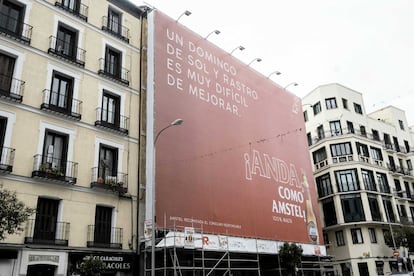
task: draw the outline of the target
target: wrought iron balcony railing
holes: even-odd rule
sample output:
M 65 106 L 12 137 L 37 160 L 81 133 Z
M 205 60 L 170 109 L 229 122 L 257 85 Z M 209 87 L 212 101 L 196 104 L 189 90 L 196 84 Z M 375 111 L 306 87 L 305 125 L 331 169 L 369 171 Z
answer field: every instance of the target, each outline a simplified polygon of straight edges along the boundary
M 129 43 L 129 38 L 130 36 L 129 29 L 118 22 L 114 20 L 108 19 L 109 18 L 105 15 L 102 19 L 102 29 L 119 38 Z
M 54 156 L 42 155 L 38 154 L 34 156 L 34 162 L 33 166 L 32 177 L 37 177 L 66 182 L 74 184 L 77 180 L 77 175 L 78 163 L 63 160 L 52 157 Z
M 68 244 L 70 228 L 70 223 L 66 222 L 52 221 L 47 220 L 49 219 L 36 218 L 38 219 L 29 219 L 26 224 L 25 231 L 25 244 L 41 244 L 54 245 L 67 246 Z
M 6 99 L 18 102 L 22 102 L 23 95 L 25 84 L 25 82 L 12 77 L 1 74 L 0 75 L 0 97 L 6 98 Z
M 99 69 L 98 74 L 108 77 L 125 85 L 129 85 L 129 72 L 130 71 L 125 68 L 121 68 L 117 63 L 113 63 L 103 58 L 99 58 Z
M 1 150 L 0 155 L 1 153 L 0 160 L 0 172 L 11 172 L 13 168 L 14 159 L 15 153 L 15 149 L 6 147 L 2 147 L 0 150 Z
M 81 112 L 82 102 L 67 95 L 62 95 L 59 93 L 55 92 L 45 89 L 43 92 L 43 101 L 41 105 L 41 109 L 46 110 L 60 114 L 77 120 L 81 120 Z
M 57 0 L 55 3 L 55 6 L 59 7 L 76 16 L 82 19 L 83 20 L 87 21 L 88 17 L 88 6 L 83 4 L 83 3 L 76 1 Z
M 129 118 L 125 116 L 119 115 L 118 113 L 109 111 L 105 109 L 100 108 L 96 108 L 96 118 L 95 125 L 97 126 L 104 127 L 108 129 L 114 130 L 123 134 L 127 135 L 129 131 Z
M 85 55 L 86 51 L 78 47 L 74 44 L 72 43 L 68 43 L 62 40 L 57 38 L 54 36 L 50 36 L 49 39 L 49 46 L 48 53 L 52 54 L 59 57 L 83 67 L 85 64 Z
M 123 232 L 123 228 L 113 227 L 108 227 L 93 225 L 88 225 L 87 240 L 87 247 L 110 248 L 122 249 Z
M 24 43 L 26 43 L 30 44 L 31 40 L 32 32 L 33 27 L 20 21 L 6 13 L 0 11 L 0 33 L 15 39 Z
M 105 170 L 102 168 L 98 167 L 94 167 L 93 169 L 92 167 L 92 172 L 91 187 L 97 187 L 114 191 L 119 192 L 119 194 L 123 194 L 127 193 L 128 189 L 128 175 L 124 173 L 119 172 L 114 175 L 105 175 Z

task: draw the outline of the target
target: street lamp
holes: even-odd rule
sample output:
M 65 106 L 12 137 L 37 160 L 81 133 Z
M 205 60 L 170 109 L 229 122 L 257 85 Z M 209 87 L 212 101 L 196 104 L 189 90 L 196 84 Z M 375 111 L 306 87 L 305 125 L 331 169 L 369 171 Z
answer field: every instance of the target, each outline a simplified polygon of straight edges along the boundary
M 232 55 L 234 51 L 238 50 L 242 51 L 245 50 L 245 47 L 241 46 L 237 46 L 237 47 L 233 49 L 230 53 L 230 55 Z
M 281 72 L 279 71 L 274 71 L 268 75 L 267 78 L 268 80 L 270 77 L 271 76 L 274 74 L 277 75 L 281 75 Z
M 189 11 L 188 10 L 184 11 L 177 19 L 176 22 L 178 22 L 181 17 L 185 15 L 188 16 L 190 16 L 192 13 Z
M 290 83 L 284 87 L 284 91 L 285 90 L 290 86 L 293 85 L 294 86 L 298 86 L 298 83 L 294 82 L 293 82 L 291 83 Z
M 214 34 L 219 35 L 221 32 L 219 30 L 215 30 L 211 32 L 203 39 L 207 40 L 208 37 L 214 33 Z
M 153 182 L 152 193 L 152 224 L 151 245 L 151 276 L 155 276 L 155 217 L 156 219 L 155 212 L 156 195 L 155 192 L 155 161 L 156 157 L 155 155 L 156 143 L 161 133 L 165 131 L 167 129 L 173 126 L 177 126 L 182 124 L 184 120 L 180 119 L 176 119 L 173 121 L 168 125 L 160 130 L 156 135 L 154 140 L 153 151 L 153 173 L 152 178 Z
M 260 58 L 256 58 L 254 59 L 246 65 L 249 66 L 254 62 L 257 61 L 257 62 L 261 62 L 263 60 Z

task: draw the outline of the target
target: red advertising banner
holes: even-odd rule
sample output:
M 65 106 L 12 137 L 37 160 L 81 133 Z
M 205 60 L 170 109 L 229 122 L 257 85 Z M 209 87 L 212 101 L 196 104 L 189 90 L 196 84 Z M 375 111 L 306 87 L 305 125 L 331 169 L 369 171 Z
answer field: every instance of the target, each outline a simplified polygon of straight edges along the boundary
M 155 134 L 179 117 L 184 120 L 183 124 L 168 129 L 159 136 L 156 146 L 156 226 L 161 227 L 193 227 L 205 233 L 286 241 L 321 244 L 321 224 L 318 211 L 300 99 L 288 92 L 229 54 L 160 12 L 155 10 L 154 56 Z

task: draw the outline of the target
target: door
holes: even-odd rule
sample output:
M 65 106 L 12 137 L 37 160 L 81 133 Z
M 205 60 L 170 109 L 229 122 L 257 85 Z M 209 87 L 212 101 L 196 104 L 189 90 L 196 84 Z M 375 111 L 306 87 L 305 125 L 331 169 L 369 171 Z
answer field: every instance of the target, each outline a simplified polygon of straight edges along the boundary
M 120 78 L 121 76 L 121 54 L 117 51 L 113 49 L 109 48 L 106 49 L 105 68 L 105 72 L 115 77 Z
M 46 241 L 44 240 L 55 241 L 56 229 L 57 218 L 58 210 L 59 200 L 50 199 L 44 198 L 39 198 L 37 204 L 35 225 L 34 232 L 34 240 L 41 240 Z
M 5 32 L 20 36 L 22 30 L 23 14 L 24 8 L 16 4 L 6 0 L 4 0 L 2 4 L 3 4 L 0 8 L 1 15 L 0 18 L 0 28 L 4 30 Z
M 109 180 L 108 176 L 109 177 L 117 177 L 117 167 L 118 149 L 107 146 L 101 144 L 100 146 L 99 157 L 99 164 L 98 177 L 101 177 L 106 180 Z
M 71 58 L 74 59 L 76 58 L 76 32 L 73 31 L 68 28 L 65 27 L 60 25 L 58 29 L 57 36 L 56 47 L 56 51 L 60 54 Z
M 106 123 L 113 125 L 115 127 L 119 127 L 120 115 L 119 96 L 114 95 L 106 92 L 104 92 L 102 102 L 102 107 L 101 120 Z
M 105 244 L 109 245 L 111 241 L 111 226 L 112 212 L 112 208 L 110 207 L 100 206 L 96 206 L 95 222 L 94 237 L 94 242 L 98 244 Z

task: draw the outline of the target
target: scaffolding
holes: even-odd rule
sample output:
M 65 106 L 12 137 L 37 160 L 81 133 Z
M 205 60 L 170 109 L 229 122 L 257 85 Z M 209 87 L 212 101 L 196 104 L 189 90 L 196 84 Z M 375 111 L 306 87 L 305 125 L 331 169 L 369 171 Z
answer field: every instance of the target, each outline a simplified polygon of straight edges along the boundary
M 185 232 L 185 227 L 175 225 L 171 228 L 164 227 L 155 231 L 156 248 L 155 246 L 155 263 L 154 268 L 156 276 L 262 276 L 272 275 L 281 276 L 286 274 L 280 263 L 279 254 L 271 254 L 259 253 L 256 239 L 256 253 L 249 252 L 233 251 L 229 250 L 228 244 L 219 250 L 212 250 L 204 245 L 203 239 L 204 235 L 202 227 L 198 228 L 191 227 L 198 238 L 191 238 L 190 242 L 186 244 L 187 238 Z M 297 270 L 297 275 L 306 276 L 330 276 L 337 275 L 333 268 L 332 258 L 325 256 L 303 256 L 302 262 Z M 152 271 L 151 260 L 151 244 L 148 240 L 143 250 L 144 272 L 144 276 L 150 276 Z

